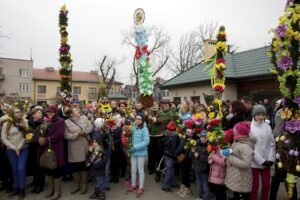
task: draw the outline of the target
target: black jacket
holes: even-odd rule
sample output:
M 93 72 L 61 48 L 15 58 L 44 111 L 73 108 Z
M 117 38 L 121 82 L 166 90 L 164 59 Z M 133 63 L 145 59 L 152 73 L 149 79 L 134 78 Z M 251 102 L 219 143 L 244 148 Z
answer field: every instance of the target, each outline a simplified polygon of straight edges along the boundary
M 182 153 L 184 149 L 183 150 L 183 145 L 179 137 L 177 132 L 176 131 L 170 132 L 172 131 L 165 131 L 164 144 L 164 155 L 169 157 L 175 160 L 177 160 L 177 156 L 181 153 Z
M 231 118 L 231 119 L 227 121 L 226 126 L 225 128 L 224 126 L 224 130 L 232 129 L 238 122 L 242 122 L 245 121 L 245 115 L 243 114 L 238 114 L 234 116 Z M 252 112 L 251 114 L 251 120 L 252 118 Z
M 108 157 L 104 152 L 101 157 L 102 158 L 99 158 L 95 159 L 95 161 L 91 163 L 90 168 L 90 174 L 95 177 L 105 176 L 106 165 L 108 161 Z
M 192 160 L 192 165 L 193 169 L 197 172 L 209 172 L 209 168 L 208 159 L 209 154 L 207 150 L 207 144 L 208 143 L 204 144 L 200 142 L 200 143 L 196 148 L 196 152 L 198 153 L 198 157 L 196 157 L 193 155 L 195 154 L 190 151 L 189 155 Z
M 253 117 L 252 118 L 252 113 L 253 107 L 251 107 L 245 114 L 245 121 L 247 121 L 251 122 Z

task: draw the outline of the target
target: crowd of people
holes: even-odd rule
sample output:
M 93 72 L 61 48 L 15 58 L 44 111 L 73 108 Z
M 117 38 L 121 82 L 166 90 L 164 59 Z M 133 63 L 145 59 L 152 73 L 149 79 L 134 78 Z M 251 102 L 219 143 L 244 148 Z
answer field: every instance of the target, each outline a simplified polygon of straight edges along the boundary
M 77 101 L 73 101 L 65 105 L 49 105 L 45 107 L 33 105 L 28 109 L 22 109 L 2 103 L 0 114 L 1 135 L 0 158 L 0 177 L 1 185 L 0 190 L 6 189 L 9 197 L 17 196 L 21 199 L 25 198 L 26 177 L 33 176 L 32 187 L 32 193 L 42 193 L 45 183 L 49 184 L 50 188 L 46 196 L 52 200 L 60 199 L 62 192 L 62 180 L 72 179 L 73 183 L 71 194 L 81 193 L 85 195 L 88 191 L 87 184 L 90 179 L 94 181 L 94 190 L 89 199 L 105 199 L 105 192 L 110 191 L 112 182 L 117 183 L 122 180 L 127 192 L 136 192 L 136 196 L 140 197 L 144 192 L 145 173 L 144 167 L 147 162 L 148 173 L 154 176 L 157 182 L 161 179 L 161 189 L 165 192 L 174 192 L 182 198 L 192 197 L 191 184 L 191 171 L 195 178 L 197 186 L 194 192 L 196 200 L 202 199 L 206 200 L 214 198 L 218 200 L 234 199 L 238 200 L 257 199 L 260 176 L 262 180 L 261 191 L 261 199 L 265 200 L 270 199 L 275 200 L 280 183 L 285 181 L 286 171 L 275 166 L 275 173 L 272 179 L 270 169 L 275 163 L 275 144 L 274 137 L 278 134 L 281 121 L 280 116 L 282 105 L 279 99 L 273 107 L 266 100 L 255 106 L 249 98 L 244 97 L 238 101 L 227 101 L 222 103 L 222 111 L 224 116 L 221 122 L 224 132 L 224 137 L 217 147 L 210 144 L 208 138 L 208 128 L 213 117 L 207 112 L 209 108 L 197 101 L 184 101 L 177 105 L 172 102 L 159 102 L 155 101 L 153 107 L 144 110 L 142 104 L 129 105 L 125 102 L 120 102 L 104 100 L 84 106 Z M 297 199 L 297 191 L 295 186 L 292 199 Z M 228 197 L 227 189 L 232 191 L 232 196 Z M 225 149 L 220 147 L 225 144 L 229 146 Z M 178 184 L 178 174 L 182 184 Z

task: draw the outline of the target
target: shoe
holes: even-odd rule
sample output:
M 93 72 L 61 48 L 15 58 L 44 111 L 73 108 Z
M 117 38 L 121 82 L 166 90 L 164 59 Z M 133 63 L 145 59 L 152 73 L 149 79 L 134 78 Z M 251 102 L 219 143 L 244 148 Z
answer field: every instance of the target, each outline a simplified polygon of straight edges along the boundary
M 18 193 L 20 192 L 18 188 L 14 188 L 12 192 L 8 195 L 8 198 L 12 198 L 20 194 Z
M 129 185 L 128 186 L 127 192 L 132 192 L 137 188 L 133 187 L 131 184 Z
M 76 172 L 74 173 L 73 174 L 74 180 L 74 184 L 73 188 L 70 193 L 71 194 L 76 194 L 79 190 L 80 192 L 80 185 L 81 179 L 80 172 Z
M 87 175 L 87 171 L 82 171 L 80 172 L 81 176 L 81 182 L 80 180 L 81 185 L 80 192 L 82 194 L 86 194 L 87 192 L 87 177 L 88 179 Z
M 153 170 L 149 170 L 148 174 L 150 175 L 154 174 L 155 171 Z
M 19 196 L 20 197 L 17 199 L 22 200 L 25 198 L 25 189 L 20 189 Z
M 98 191 L 98 200 L 105 200 L 105 192 L 104 191 L 100 191 L 99 193 Z
M 91 199 L 97 199 L 98 197 L 98 191 L 95 187 L 94 193 L 88 198 Z
M 191 192 L 189 188 L 184 188 L 184 189 L 180 195 L 179 196 L 183 198 L 189 197 L 193 196 L 191 194 Z
M 174 184 L 176 185 L 171 185 L 171 188 L 180 188 L 180 185 L 178 184 Z
M 162 188 L 163 191 L 167 192 L 171 192 L 173 191 L 169 188 Z
M 138 198 L 142 195 L 144 190 L 142 189 L 144 188 L 139 188 L 137 192 L 136 197 Z
M 179 195 L 184 191 L 182 190 L 186 187 L 182 184 L 179 189 L 177 193 L 176 191 L 176 194 Z

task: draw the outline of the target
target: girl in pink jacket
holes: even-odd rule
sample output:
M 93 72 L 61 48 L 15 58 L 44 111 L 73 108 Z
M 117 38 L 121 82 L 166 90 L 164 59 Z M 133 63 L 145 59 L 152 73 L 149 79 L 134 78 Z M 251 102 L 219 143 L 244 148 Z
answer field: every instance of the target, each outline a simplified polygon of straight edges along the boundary
M 217 153 L 212 152 L 209 157 L 207 161 L 211 164 L 209 176 L 209 181 L 211 185 L 211 190 L 216 196 L 216 200 L 226 200 L 226 187 L 224 183 L 225 182 L 226 172 L 226 165 L 225 158 L 221 156 L 220 151 L 219 149 L 217 152 Z

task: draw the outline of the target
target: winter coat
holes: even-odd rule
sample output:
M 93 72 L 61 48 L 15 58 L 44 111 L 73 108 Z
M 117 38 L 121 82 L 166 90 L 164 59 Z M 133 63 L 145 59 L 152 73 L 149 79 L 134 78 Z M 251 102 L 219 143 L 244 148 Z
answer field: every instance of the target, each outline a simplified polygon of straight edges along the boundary
M 148 129 L 145 125 L 142 129 L 136 127 L 138 126 L 133 126 L 132 129 L 132 145 L 134 149 L 134 152 L 131 153 L 131 156 L 140 157 L 149 155 L 148 154 L 147 146 L 149 145 L 149 143 L 150 141 Z
M 62 166 L 65 164 L 64 153 L 64 145 L 63 141 L 64 139 L 65 125 L 65 121 L 57 115 L 56 115 L 52 118 L 51 123 L 53 123 L 50 127 L 46 128 L 45 139 L 46 137 L 46 144 L 42 146 L 39 145 L 38 152 L 38 164 L 39 162 L 40 157 L 44 152 L 44 151 L 48 150 L 48 146 L 50 141 L 52 146 L 54 152 L 55 152 L 57 160 L 57 164 L 58 166 Z
M 25 140 L 24 133 L 19 131 L 19 130 L 16 126 L 12 125 L 11 126 L 7 134 L 7 123 L 9 122 L 5 122 L 3 125 L 1 133 L 1 140 L 3 144 L 7 147 L 7 149 L 17 150 L 23 149 L 28 147 L 28 145 Z
M 121 138 L 122 134 L 122 129 L 123 128 L 119 127 L 115 129 L 111 135 L 112 135 L 113 143 L 113 148 L 114 146 L 113 150 L 117 153 L 122 153 L 123 149 L 122 148 L 122 142 Z
M 106 166 L 108 161 L 108 157 L 104 152 L 101 157 L 101 158 L 96 159 L 94 162 L 93 161 L 90 167 L 90 174 L 95 177 L 105 176 Z M 89 159 L 88 157 L 87 159 Z
M 220 185 L 224 185 L 226 174 L 226 167 L 225 158 L 221 156 L 219 152 L 217 152 L 211 156 L 211 158 L 213 162 L 211 163 L 209 177 L 209 182 L 212 183 Z
M 87 151 L 87 148 L 89 144 L 88 141 L 87 136 L 92 132 L 93 128 L 92 124 L 89 121 L 85 116 L 80 116 L 77 120 L 73 120 L 69 119 L 65 120 L 66 127 L 65 130 L 65 134 L 64 132 L 65 137 L 68 141 L 68 161 L 72 163 L 79 162 L 84 162 Z M 83 136 L 79 136 L 79 135 L 82 131 L 86 134 Z
M 253 120 L 251 123 L 251 125 L 250 138 L 254 140 L 255 142 L 254 152 L 254 156 L 251 167 L 254 168 L 265 168 L 265 167 L 261 165 L 266 161 L 270 161 L 274 162 L 275 158 L 275 143 L 271 128 L 268 123 L 262 122 L 264 123 L 259 123 Z
M 247 121 L 251 122 L 253 117 L 252 118 L 252 113 L 253 107 L 249 109 L 245 114 L 245 121 Z
M 196 157 L 193 155 L 195 154 L 190 151 L 190 155 L 189 155 L 192 159 L 192 166 L 196 173 L 197 172 L 207 172 L 208 174 L 208 167 L 209 169 L 208 161 L 208 157 L 209 155 L 207 149 L 207 143 L 203 144 L 204 143 L 200 143 L 196 148 L 196 152 L 198 153 L 198 157 Z
M 254 143 L 247 137 L 248 138 L 243 138 L 234 142 L 231 147 L 233 152 L 232 153 L 227 159 L 227 170 L 226 174 L 225 185 L 231 190 L 235 192 L 243 193 L 247 193 L 251 192 L 252 188 L 252 176 L 251 165 L 254 153 Z
M 158 111 L 151 110 L 151 119 L 150 117 L 146 118 L 149 120 L 147 122 L 149 130 L 150 137 L 161 137 L 163 136 L 164 126 L 163 120 L 160 115 L 160 112 Z
M 165 134 L 164 141 L 164 155 L 169 157 L 173 159 L 173 160 L 177 160 L 177 156 L 182 152 L 183 152 L 183 145 L 179 137 L 177 132 L 175 131 L 170 131 L 166 130 L 164 136 Z

